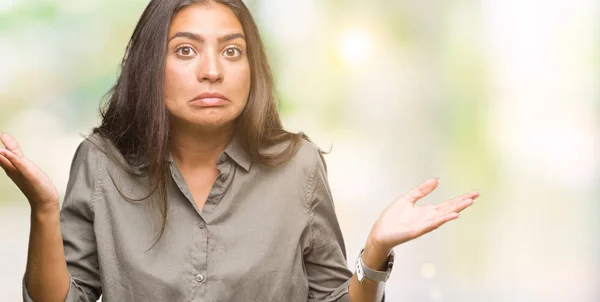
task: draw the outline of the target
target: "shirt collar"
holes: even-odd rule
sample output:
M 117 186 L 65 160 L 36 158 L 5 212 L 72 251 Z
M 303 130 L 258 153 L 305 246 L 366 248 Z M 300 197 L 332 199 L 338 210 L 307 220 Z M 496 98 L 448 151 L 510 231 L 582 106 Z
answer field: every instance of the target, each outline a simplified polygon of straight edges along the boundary
M 236 133 L 224 151 L 224 153 L 228 155 L 231 158 L 240 166 L 245 170 L 249 171 L 252 162 L 250 158 L 244 150 L 240 143 L 239 138 Z M 168 153 L 168 159 L 169 163 L 173 163 L 174 159 L 171 152 Z
M 240 143 L 239 138 L 236 133 L 232 139 L 229 144 L 226 148 L 224 152 L 236 162 L 240 166 L 245 170 L 249 171 L 252 162 L 250 158 L 244 150 Z

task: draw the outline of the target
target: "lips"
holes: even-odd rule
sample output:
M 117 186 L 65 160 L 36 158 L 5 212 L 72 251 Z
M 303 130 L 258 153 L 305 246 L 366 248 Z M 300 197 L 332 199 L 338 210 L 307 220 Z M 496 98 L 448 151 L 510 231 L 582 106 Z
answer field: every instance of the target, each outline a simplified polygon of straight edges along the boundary
M 193 99 L 189 102 L 194 105 L 202 107 L 213 107 L 222 106 L 230 102 L 223 94 L 216 92 L 204 92 Z

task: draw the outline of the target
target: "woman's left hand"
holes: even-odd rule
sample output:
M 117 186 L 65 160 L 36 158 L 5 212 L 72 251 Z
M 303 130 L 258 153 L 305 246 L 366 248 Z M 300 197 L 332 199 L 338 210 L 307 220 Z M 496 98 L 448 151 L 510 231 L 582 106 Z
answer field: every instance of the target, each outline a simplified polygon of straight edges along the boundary
M 388 251 L 398 245 L 421 236 L 431 231 L 436 229 L 445 223 L 459 217 L 459 213 L 474 203 L 475 199 L 479 196 L 479 192 L 473 191 L 453 199 L 436 204 L 420 206 L 416 205 L 417 201 L 432 192 L 438 186 L 438 180 L 434 178 L 426 181 L 411 191 L 399 197 L 390 205 L 385 210 L 374 225 L 369 238 L 370 242 L 380 251 Z

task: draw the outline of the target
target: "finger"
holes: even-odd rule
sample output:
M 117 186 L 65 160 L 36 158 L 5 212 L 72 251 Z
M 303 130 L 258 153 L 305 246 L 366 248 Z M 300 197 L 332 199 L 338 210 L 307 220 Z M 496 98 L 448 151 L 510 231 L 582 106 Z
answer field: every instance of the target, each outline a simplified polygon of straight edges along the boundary
M 0 148 L 0 154 L 9 161 L 9 162 L 15 169 L 15 171 L 20 171 L 23 166 L 23 160 L 25 160 L 25 157 L 21 158 L 19 157 L 9 150 L 2 148 Z
M 16 169 L 12 164 L 2 153 L 2 151 L 5 149 L 0 148 L 0 165 L 5 172 L 8 173 L 12 173 L 16 171 Z
M 467 199 L 462 199 L 441 207 L 439 205 L 434 209 L 440 214 L 445 214 L 449 213 L 454 212 L 458 213 L 470 206 L 475 202 L 474 199 L 469 198 Z
M 462 200 L 462 201 L 452 205 L 448 210 L 447 212 L 453 212 L 458 213 L 462 211 L 473 204 L 474 204 L 474 199 L 464 199 L 466 200 Z
M 0 133 L 0 140 L 5 147 L 5 148 L 9 150 L 19 157 L 23 157 L 24 155 L 20 147 L 17 142 L 13 137 L 6 133 L 2 133 L 1 135 Z
M 420 199 L 431 193 L 438 185 L 438 178 L 432 178 L 422 183 L 418 186 L 406 194 L 400 197 L 407 202 L 416 203 Z
M 457 197 L 453 199 L 447 200 L 438 204 L 436 209 L 443 211 L 448 208 L 448 207 L 461 202 L 464 200 L 469 199 L 475 200 L 476 198 L 480 196 L 480 193 L 476 191 L 472 191 Z
M 451 212 L 443 215 L 441 215 L 431 219 L 429 222 L 429 225 L 424 229 L 425 233 L 431 232 L 432 231 L 438 228 L 442 225 L 452 220 L 459 218 L 459 214 L 455 212 Z

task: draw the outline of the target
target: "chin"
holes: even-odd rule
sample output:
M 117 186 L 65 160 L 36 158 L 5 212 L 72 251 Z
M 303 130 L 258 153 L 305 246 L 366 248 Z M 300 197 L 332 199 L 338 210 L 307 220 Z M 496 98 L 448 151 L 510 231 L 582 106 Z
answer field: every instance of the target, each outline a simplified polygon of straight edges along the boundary
M 196 116 L 191 119 L 187 120 L 187 122 L 203 130 L 215 130 L 230 126 L 232 125 L 237 116 L 219 115 L 211 115 L 205 116 Z
M 176 123 L 184 127 L 195 128 L 202 131 L 212 131 L 224 128 L 225 127 L 230 127 L 242 112 L 243 108 L 206 108 L 199 110 L 198 109 L 181 111 L 182 110 L 175 111 L 171 111 L 171 115 Z

